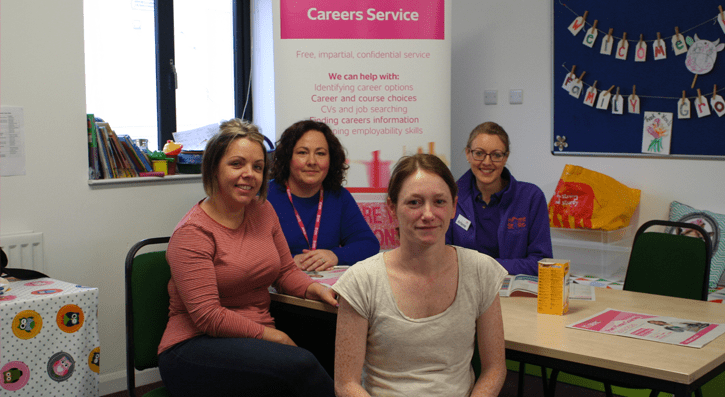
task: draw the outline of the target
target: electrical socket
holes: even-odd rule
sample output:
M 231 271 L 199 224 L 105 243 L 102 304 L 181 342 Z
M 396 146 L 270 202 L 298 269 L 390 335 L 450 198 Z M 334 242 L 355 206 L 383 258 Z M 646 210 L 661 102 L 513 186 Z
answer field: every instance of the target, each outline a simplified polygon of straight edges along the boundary
M 509 101 L 510 104 L 523 104 L 523 90 L 521 89 L 513 89 L 508 93 L 510 94 Z
M 496 105 L 497 103 L 497 90 L 485 90 L 484 93 L 484 104 L 487 105 Z

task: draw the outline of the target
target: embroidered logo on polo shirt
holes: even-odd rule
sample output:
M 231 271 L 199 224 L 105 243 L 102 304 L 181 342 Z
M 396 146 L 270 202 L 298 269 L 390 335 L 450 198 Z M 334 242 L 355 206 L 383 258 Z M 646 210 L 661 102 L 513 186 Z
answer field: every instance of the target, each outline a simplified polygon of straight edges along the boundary
M 511 230 L 520 229 L 525 229 L 526 227 L 526 217 L 512 217 L 507 220 L 507 229 Z

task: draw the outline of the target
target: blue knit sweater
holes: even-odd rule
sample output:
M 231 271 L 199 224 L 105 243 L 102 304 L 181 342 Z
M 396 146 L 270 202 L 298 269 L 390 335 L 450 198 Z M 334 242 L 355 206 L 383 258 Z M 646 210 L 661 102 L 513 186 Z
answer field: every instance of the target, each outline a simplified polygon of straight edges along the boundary
M 357 204 L 350 193 L 344 187 L 337 191 L 324 190 L 323 201 L 323 206 L 318 237 L 317 248 L 331 250 L 338 258 L 338 265 L 352 265 L 379 252 L 380 248 L 380 243 L 365 220 Z M 286 188 L 272 180 L 269 184 L 269 189 L 267 199 L 276 210 L 284 234 L 293 256 L 302 253 L 302 249 L 309 249 L 308 244 L 300 228 L 292 206 L 286 193 Z M 306 231 L 311 243 L 313 236 L 319 198 L 319 193 L 309 198 L 302 198 L 292 195 L 295 206 L 305 226 Z

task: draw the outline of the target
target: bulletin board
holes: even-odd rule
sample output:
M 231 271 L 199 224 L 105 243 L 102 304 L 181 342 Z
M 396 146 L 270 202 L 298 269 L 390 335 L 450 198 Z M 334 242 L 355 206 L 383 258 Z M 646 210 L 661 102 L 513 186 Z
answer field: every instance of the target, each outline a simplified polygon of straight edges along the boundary
M 585 0 L 553 0 L 554 35 L 553 104 L 552 155 L 646 156 L 670 158 L 690 158 L 725 159 L 725 110 L 721 116 L 715 111 L 725 106 L 711 103 L 715 89 L 720 98 L 725 98 L 725 50 L 717 52 L 717 48 L 725 48 L 725 18 L 719 9 L 721 0 L 702 0 L 691 2 L 667 0 L 611 1 Z M 690 50 L 693 46 L 686 43 L 696 38 L 710 42 L 711 53 L 691 54 L 690 68 L 686 63 L 688 52 L 676 56 L 671 43 L 677 29 Z M 611 99 L 606 109 L 596 108 L 601 94 L 609 89 L 612 98 L 618 90 L 623 99 L 622 114 L 615 114 Z M 578 98 L 571 94 L 571 82 L 565 85 L 568 77 L 581 78 L 582 92 Z M 657 45 L 658 32 L 665 45 L 665 59 L 655 60 L 653 47 Z M 625 34 L 629 47 L 624 60 L 616 58 L 618 44 Z M 612 55 L 601 54 L 602 42 L 612 29 Z M 690 119 L 680 118 L 683 92 L 690 103 Z M 578 17 L 586 14 L 583 28 L 575 36 L 569 29 Z M 698 97 L 706 101 L 711 115 L 698 118 Z M 628 111 L 628 103 L 633 91 L 639 100 L 639 114 Z M 592 86 L 598 91 L 593 106 L 585 104 L 586 92 Z M 636 62 L 640 40 L 646 44 L 645 62 Z M 591 48 L 583 44 L 588 34 L 596 31 L 596 35 Z M 696 68 L 703 73 L 697 74 L 690 70 Z

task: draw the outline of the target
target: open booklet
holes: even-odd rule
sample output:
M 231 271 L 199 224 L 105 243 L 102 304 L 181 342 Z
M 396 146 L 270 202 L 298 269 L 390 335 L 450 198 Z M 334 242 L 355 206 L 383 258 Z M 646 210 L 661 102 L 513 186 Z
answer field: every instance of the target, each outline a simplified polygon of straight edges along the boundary
M 536 276 L 520 274 L 521 275 L 507 275 L 498 294 L 503 297 L 516 296 L 521 296 L 536 297 L 538 294 L 538 277 Z
M 499 296 L 504 297 L 514 297 L 518 296 L 529 297 L 538 297 L 538 276 L 520 274 L 518 275 L 507 275 L 499 292 Z M 569 283 L 569 299 L 595 301 L 595 297 L 594 286 Z
M 721 335 L 725 332 L 725 325 L 702 322 L 693 320 L 676 318 L 607 309 L 599 313 L 565 327 L 636 338 L 684 346 L 700 348 Z

